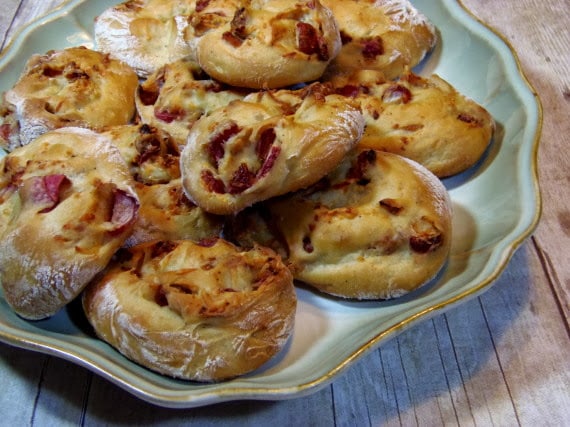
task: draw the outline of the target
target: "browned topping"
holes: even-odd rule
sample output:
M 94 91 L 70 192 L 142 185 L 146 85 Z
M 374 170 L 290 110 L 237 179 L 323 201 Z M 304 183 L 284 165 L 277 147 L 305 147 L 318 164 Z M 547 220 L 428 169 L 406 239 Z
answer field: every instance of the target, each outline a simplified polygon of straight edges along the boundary
M 378 56 L 382 55 L 384 53 L 384 49 L 383 42 L 382 38 L 378 36 L 378 37 L 371 38 L 367 40 L 363 41 L 362 51 L 363 57 L 370 60 L 374 60 Z
M 352 85 L 349 84 L 342 87 L 336 89 L 336 93 L 340 95 L 353 98 L 357 97 L 360 92 L 360 86 Z
M 66 223 L 63 227 L 63 229 L 68 230 L 84 230 L 85 228 L 85 223 L 90 223 L 96 220 L 97 216 L 92 212 L 86 212 L 86 213 L 79 217 L 79 224 Z
M 209 12 L 201 13 L 199 12 L 192 15 L 189 22 L 190 26 L 194 29 L 195 36 L 199 37 L 214 28 L 218 28 L 228 22 L 229 18 L 224 15 L 216 13 L 207 13 Z
M 49 78 L 53 78 L 59 76 L 63 74 L 63 70 L 61 69 L 57 69 L 50 66 L 45 66 L 42 70 L 42 74 L 47 77 Z
M 152 246 L 151 257 L 152 258 L 162 257 L 167 254 L 175 250 L 178 245 L 177 243 L 170 241 L 158 241 Z
M 399 125 L 397 128 L 412 132 L 415 132 L 424 128 L 424 125 L 422 124 L 411 124 L 403 126 L 399 127 Z
M 232 20 L 230 24 L 230 31 L 226 32 L 222 35 L 223 40 L 227 42 L 234 47 L 239 47 L 244 41 L 247 37 L 246 25 L 247 21 L 247 16 L 245 8 L 242 7 L 236 11 Z
M 477 126 L 482 126 L 482 124 L 479 119 L 467 113 L 459 113 L 457 117 L 460 121 Z
M 277 146 L 272 146 L 269 155 L 265 159 L 257 175 L 258 178 L 264 177 L 272 168 L 277 158 L 281 152 L 281 148 Z
M 346 179 L 356 181 L 360 185 L 365 185 L 371 181 L 365 176 L 368 165 L 373 164 L 376 160 L 376 152 L 373 150 L 366 150 L 359 153 L 357 157 L 356 161 L 352 166 L 347 173 Z
M 138 89 L 138 95 L 143 105 L 147 106 L 155 104 L 157 100 L 159 95 L 159 91 L 157 90 L 151 89 L 147 89 L 142 85 L 140 85 Z
M 56 114 L 57 112 L 57 106 L 52 105 L 47 102 L 45 102 L 44 107 L 45 111 L 49 113 L 50 114 Z M 62 121 L 64 121 L 67 119 L 63 118 L 62 117 Z
M 197 206 L 187 197 L 185 193 L 180 186 L 176 186 L 178 187 L 173 187 L 169 188 L 170 198 L 171 200 L 175 200 L 175 203 L 178 208 L 194 209 Z
M 10 124 L 6 123 L 5 123 L 0 126 L 0 138 L 5 139 L 3 140 L 8 140 L 12 131 L 12 127 Z
M 425 253 L 436 250 L 438 248 L 443 244 L 443 237 L 442 233 L 434 223 L 429 218 L 423 217 L 413 224 L 414 233 L 409 240 L 411 249 L 419 253 Z
M 271 147 L 274 142 L 276 138 L 275 130 L 272 127 L 267 129 L 263 130 L 256 145 L 256 153 L 259 159 L 262 163 L 266 159 Z
M 229 186 L 229 194 L 239 194 L 243 192 L 252 186 L 255 182 L 256 178 L 256 174 L 249 170 L 248 166 L 243 162 L 234 173 L 230 181 Z
M 217 243 L 219 239 L 216 237 L 211 237 L 207 238 L 203 238 L 196 243 L 200 246 L 205 247 L 212 247 Z
M 303 247 L 304 250 L 308 253 L 312 253 L 314 250 L 311 240 L 309 236 L 305 236 L 302 241 Z
M 222 35 L 222 39 L 228 43 L 233 47 L 236 48 L 240 47 L 243 43 L 243 40 L 234 35 L 233 33 L 229 32 L 224 32 Z
M 353 39 L 352 37 L 343 31 L 340 31 L 340 35 L 342 44 L 344 45 L 351 42 Z
M 212 172 L 208 170 L 203 170 L 201 173 L 201 179 L 208 191 L 219 194 L 223 194 L 226 192 L 224 182 L 219 179 L 215 178 Z
M 335 93 L 335 89 L 332 85 L 325 83 L 316 82 L 303 88 L 302 92 L 300 92 L 300 96 L 304 99 L 308 97 L 313 97 L 317 101 L 322 102 L 326 102 L 326 97 L 331 94 Z
M 402 81 L 406 81 L 412 85 L 412 86 L 425 88 L 425 87 L 429 86 L 429 81 L 416 74 L 412 73 L 406 73 L 399 79 Z
M 120 264 L 120 269 L 123 271 L 128 271 L 132 274 L 140 278 L 142 274 L 142 269 L 145 262 L 145 258 L 144 253 L 140 252 L 133 252 L 132 249 L 120 248 L 114 255 L 113 259 Z
M 150 79 L 139 85 L 138 90 L 138 95 L 143 105 L 147 106 L 155 104 L 160 94 L 160 91 L 165 82 L 165 70 L 163 67 L 154 79 Z
M 443 236 L 439 233 L 434 235 L 426 234 L 420 234 L 413 236 L 411 236 L 409 241 L 411 249 L 421 254 L 436 250 L 443 242 Z
M 160 140 L 154 136 L 149 138 L 144 138 L 137 140 L 135 144 L 139 155 L 136 160 L 138 164 L 140 164 L 157 155 L 161 153 L 161 147 Z
M 191 295 L 195 293 L 194 289 L 189 285 L 187 284 L 177 283 L 173 283 L 169 285 L 169 287 L 176 290 L 180 293 Z
M 65 74 L 65 78 L 69 81 L 71 82 L 82 79 L 88 79 L 90 78 L 88 74 L 82 70 L 78 68 L 76 69 L 67 70 Z
M 297 42 L 298 47 L 300 51 L 308 55 L 318 52 L 318 35 L 316 29 L 311 25 L 307 23 L 303 22 L 298 22 L 296 26 Z
M 404 86 L 397 84 L 393 84 L 385 90 L 382 96 L 382 100 L 385 102 L 398 102 L 406 104 L 412 100 L 412 94 L 409 89 Z
M 203 89 L 208 92 L 218 93 L 223 91 L 226 88 L 219 82 L 215 81 L 206 79 L 201 81 Z
M 244 39 L 247 37 L 246 28 L 247 18 L 246 9 L 242 7 L 236 11 L 230 25 L 231 25 L 231 30 L 233 34 L 242 39 Z
M 210 160 L 211 163 L 218 167 L 219 160 L 223 158 L 225 153 L 224 145 L 231 137 L 239 133 L 241 129 L 234 121 L 230 122 L 213 136 L 209 143 L 207 147 Z
M 385 199 L 380 200 L 379 205 L 390 213 L 390 214 L 397 215 L 404 209 L 403 206 L 400 205 L 397 200 L 389 198 L 385 198 Z
M 164 307 L 168 305 L 167 296 L 162 286 L 157 286 L 155 290 L 154 299 L 155 303 L 161 307 Z
M 209 262 L 202 264 L 200 267 L 202 270 L 207 271 L 211 270 L 216 267 L 214 261 L 209 261 Z
M 170 139 L 166 138 L 161 139 L 152 128 L 147 125 L 142 125 L 140 131 L 140 136 L 135 143 L 135 147 L 139 154 L 134 161 L 139 165 L 157 156 L 161 156 L 165 164 L 174 161 L 178 161 L 179 153 L 179 148 Z
M 326 62 L 329 58 L 328 46 L 324 40 L 313 26 L 304 22 L 298 22 L 296 26 L 296 34 L 298 50 L 308 55 L 316 54 L 319 59 Z
M 197 0 L 196 4 L 195 9 L 196 12 L 200 12 L 204 10 L 209 5 L 210 1 L 211 0 Z
M 170 110 L 156 110 L 155 109 L 154 114 L 156 118 L 167 123 L 171 123 L 176 120 L 179 120 L 183 118 L 185 114 L 185 111 L 181 109 L 172 109 Z

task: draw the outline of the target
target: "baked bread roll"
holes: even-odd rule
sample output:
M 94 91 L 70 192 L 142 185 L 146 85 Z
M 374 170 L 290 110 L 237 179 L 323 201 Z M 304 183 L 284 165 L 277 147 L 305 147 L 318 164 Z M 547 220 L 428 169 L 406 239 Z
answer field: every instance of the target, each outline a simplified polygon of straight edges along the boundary
M 96 17 L 94 25 L 94 38 L 98 50 L 108 53 L 130 65 L 138 75 L 145 77 L 152 73 L 163 65 L 192 55 L 192 50 L 185 40 L 185 32 L 188 25 L 189 17 L 195 8 L 196 0 L 128 0 L 109 8 Z
M 308 189 L 268 201 L 262 207 L 254 206 L 255 215 L 240 221 L 241 232 L 231 236 L 247 247 L 253 242 L 274 247 L 281 253 L 295 278 L 323 292 L 344 298 L 363 299 L 383 299 L 399 297 L 427 283 L 441 270 L 448 258 L 452 236 L 451 223 L 452 207 L 447 191 L 439 180 L 421 165 L 398 155 L 367 149 L 359 149 L 350 155 L 337 169 L 316 185 Z
M 198 207 L 188 199 L 182 187 L 181 178 L 165 183 L 161 183 L 150 185 L 146 185 L 136 182 L 135 188 L 140 200 L 140 206 L 133 230 L 123 245 L 128 247 L 154 240 L 192 240 L 196 241 L 208 238 L 217 237 L 221 235 L 224 223 L 224 218 L 220 216 L 211 214 Z
M 181 146 L 185 144 L 190 129 L 201 116 L 228 104 L 231 100 L 244 98 L 246 92 L 227 87 L 220 83 L 205 76 L 198 66 L 190 61 L 181 60 L 168 64 L 160 68 L 141 83 L 137 92 L 136 101 L 137 110 L 143 122 L 168 132 L 177 142 Z
M 188 241 L 157 241 L 120 251 L 104 273 L 89 285 L 83 295 L 84 310 L 97 335 L 128 358 L 156 372 L 178 378 L 206 382 L 220 381 L 244 374 L 260 367 L 283 348 L 292 332 L 296 307 L 296 296 L 290 272 L 275 253 L 266 248 L 258 247 L 245 252 L 219 238 L 199 243 Z
M 419 63 L 431 49 L 436 45 L 437 39 L 435 28 L 423 14 L 415 8 L 409 0 L 386 0 L 374 1 L 352 0 L 321 0 L 322 4 L 331 9 L 338 23 L 342 41 L 342 47 L 339 53 L 332 62 L 326 74 L 340 74 L 362 69 L 374 69 L 382 72 L 387 79 L 393 79 L 401 75 L 406 69 L 410 69 Z
M 103 134 L 109 137 L 124 158 L 135 181 L 134 187 L 140 201 L 137 217 L 131 233 L 123 245 L 128 247 L 152 240 L 172 240 L 189 239 L 196 240 L 219 236 L 223 225 L 223 218 L 210 214 L 198 207 L 187 198 L 182 188 L 179 163 L 180 153 L 177 144 L 169 134 L 146 124 L 112 127 Z
M 20 130 L 20 144 L 25 145 L 46 131 L 66 127 L 82 127 L 99 131 L 105 127 L 129 123 L 135 114 L 135 92 L 139 79 L 129 66 L 106 55 L 83 47 L 76 47 L 57 51 L 50 51 L 43 55 L 33 55 L 28 61 L 19 79 L 13 87 L 5 93 L 5 100 L 14 106 Z
M 26 146 L 16 149 L 0 160 L 1 177 L 0 182 L 0 279 L 6 300 L 16 313 L 27 319 L 41 319 L 51 316 L 76 297 L 93 277 L 106 266 L 114 252 L 123 245 L 134 224 L 139 203 L 128 168 L 117 149 L 105 137 L 90 130 L 79 128 L 64 128 L 44 134 Z
M 357 102 L 360 106 L 366 121 L 366 127 L 359 146 L 386 151 L 402 155 L 420 163 L 440 178 L 451 176 L 466 170 L 475 164 L 482 156 L 491 142 L 495 124 L 489 112 L 476 102 L 460 93 L 450 84 L 436 75 L 423 77 L 407 72 L 396 82 L 385 82 L 372 71 L 360 71 L 349 77 L 332 79 L 337 91 Z
M 192 53 L 189 57 L 193 60 L 197 60 L 197 44 L 200 38 L 209 31 L 220 27 L 231 22 L 234 17 L 236 12 L 248 2 L 243 0 L 198 0 L 194 10 L 188 20 L 188 25 L 184 32 L 184 38 Z
M 103 132 L 119 150 L 129 168 L 130 173 L 137 182 L 148 185 L 167 183 L 180 177 L 180 168 L 179 164 L 180 152 L 178 145 L 169 134 L 146 124 L 120 126 L 112 127 Z
M 340 34 L 334 17 L 329 9 L 322 6 L 318 0 L 302 1 L 280 0 L 251 0 L 242 4 L 230 21 L 203 34 L 196 42 L 196 53 L 199 64 L 212 78 L 234 86 L 258 89 L 278 88 L 319 79 L 329 63 L 339 52 L 341 45 Z
M 328 95 L 322 85 L 315 84 L 302 90 L 294 91 L 285 90 L 252 94 L 242 101 L 238 100 L 201 118 L 193 127 L 181 156 L 181 170 L 184 189 L 192 201 L 209 212 L 221 215 L 233 214 L 257 202 L 311 185 L 332 170 L 357 143 L 363 131 L 364 121 L 360 112 L 343 97 L 338 95 Z
M 14 106 L 5 101 L 4 94 L 2 94 L 2 98 L 0 100 L 0 149 L 8 152 L 20 146 L 21 146 L 20 137 L 20 130 Z M 0 150 L 0 155 L 2 154 Z

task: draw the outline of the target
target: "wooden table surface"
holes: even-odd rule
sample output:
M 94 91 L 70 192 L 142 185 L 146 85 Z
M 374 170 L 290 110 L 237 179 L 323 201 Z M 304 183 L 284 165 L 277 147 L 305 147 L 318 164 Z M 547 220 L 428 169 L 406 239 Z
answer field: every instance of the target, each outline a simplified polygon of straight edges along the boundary
M 83 368 L 57 358 L 0 344 L 0 425 L 13 426 L 35 425 L 42 426 L 131 424 L 264 425 L 443 425 L 551 426 L 570 425 L 570 233 L 570 31 L 570 0 L 463 0 L 463 5 L 481 20 L 504 36 L 517 53 L 525 74 L 541 99 L 544 115 L 538 165 L 543 202 L 542 218 L 536 230 L 516 252 L 506 269 L 493 286 L 480 296 L 413 327 L 369 353 L 323 389 L 306 397 L 274 402 L 238 401 L 185 410 L 160 408 L 139 400 L 116 386 Z M 0 47 L 5 48 L 19 27 L 60 4 L 62 0 L 2 0 L 0 7 Z

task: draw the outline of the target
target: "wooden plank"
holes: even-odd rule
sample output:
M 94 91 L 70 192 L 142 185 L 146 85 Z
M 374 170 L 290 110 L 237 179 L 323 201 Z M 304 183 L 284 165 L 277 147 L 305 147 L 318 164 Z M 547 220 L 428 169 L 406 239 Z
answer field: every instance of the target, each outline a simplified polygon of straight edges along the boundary
M 522 425 L 539 425 L 548 420 L 549 425 L 561 425 L 570 419 L 568 409 L 570 405 L 570 341 L 562 318 L 558 310 L 556 297 L 545 289 L 533 285 L 546 282 L 540 263 L 531 241 L 516 254 L 515 264 L 518 269 L 508 269 L 492 292 L 484 294 L 481 298 L 486 320 L 492 333 L 493 343 L 503 378 L 508 388 L 518 418 Z
M 7 37 L 8 32 L 13 26 L 13 20 L 21 0 L 3 0 L 4 4 L 2 6 L 4 10 L 0 14 L 0 29 L 3 29 L 0 33 L 0 50 L 4 48 Z
M 242 401 L 228 402 L 197 408 L 176 410 L 154 406 L 136 398 L 102 378 L 94 376 L 84 421 L 85 425 L 101 425 L 116 424 L 145 425 L 158 424 L 166 426 L 192 425 L 209 426 L 245 425 L 273 425 L 277 426 L 308 425 L 334 425 L 334 420 L 331 392 L 331 387 L 327 387 L 320 391 L 300 399 L 277 401 Z
M 31 352 L 19 349 L 0 343 L 0 366 L 1 378 L 0 383 L 2 391 L 0 395 L 0 425 L 17 426 L 30 425 L 35 415 L 35 403 L 42 385 L 41 382 L 48 357 Z
M 34 411 L 34 421 L 43 426 L 53 423 L 54 426 L 73 425 L 80 425 L 84 415 L 86 401 L 88 397 L 92 374 L 85 369 L 64 360 L 53 357 L 49 357 L 46 362 L 40 389 L 36 399 Z
M 397 398 L 396 393 L 402 387 L 394 383 L 402 369 L 397 356 L 398 350 L 398 344 L 396 340 L 391 340 L 382 347 L 382 351 L 377 350 L 366 356 L 361 361 L 350 368 L 332 384 L 332 396 L 334 400 L 335 424 L 343 426 L 358 425 L 383 425 L 388 426 L 394 424 L 395 419 L 399 425 L 399 412 L 402 398 Z M 393 363 L 397 367 L 390 367 Z M 403 400 L 407 400 L 407 394 Z

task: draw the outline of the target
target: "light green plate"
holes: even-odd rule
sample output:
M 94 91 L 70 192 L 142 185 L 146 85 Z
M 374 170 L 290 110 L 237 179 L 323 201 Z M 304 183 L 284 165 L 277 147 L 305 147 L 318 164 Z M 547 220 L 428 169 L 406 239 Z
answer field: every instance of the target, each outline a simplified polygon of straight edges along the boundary
M 498 36 L 476 20 L 456 0 L 417 0 L 413 3 L 428 16 L 440 31 L 441 44 L 417 70 L 422 74 L 437 73 L 490 111 L 499 125 L 492 145 L 482 160 L 469 171 L 445 181 L 453 202 L 454 212 L 454 237 L 450 261 L 443 272 L 434 282 L 414 293 L 394 301 L 372 302 L 347 302 L 325 297 L 306 289 L 298 289 L 299 303 L 295 331 L 289 344 L 277 358 L 262 369 L 239 379 L 219 384 L 199 384 L 175 380 L 155 374 L 127 360 L 107 345 L 92 336 L 77 304 L 73 304 L 51 319 L 39 322 L 27 322 L 14 315 L 0 294 L 0 340 L 13 345 L 61 357 L 86 367 L 143 399 L 162 406 L 191 407 L 235 399 L 282 399 L 307 395 L 326 385 L 364 354 L 409 327 L 477 295 L 489 287 L 506 266 L 514 251 L 533 230 L 538 222 L 541 206 L 537 177 L 537 149 L 542 117 L 539 101 L 522 74 L 512 49 Z M 6 90 L 15 82 L 30 54 L 81 44 L 93 47 L 91 32 L 94 17 L 116 2 L 111 0 L 72 0 L 19 33 L 0 59 L 0 91 Z

